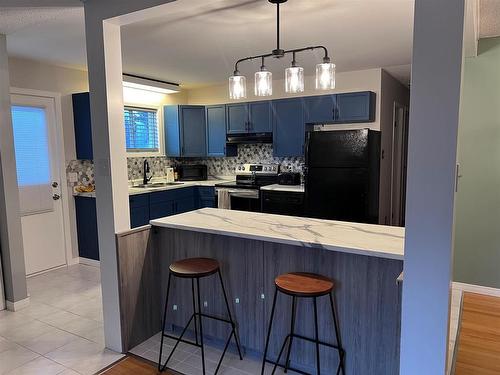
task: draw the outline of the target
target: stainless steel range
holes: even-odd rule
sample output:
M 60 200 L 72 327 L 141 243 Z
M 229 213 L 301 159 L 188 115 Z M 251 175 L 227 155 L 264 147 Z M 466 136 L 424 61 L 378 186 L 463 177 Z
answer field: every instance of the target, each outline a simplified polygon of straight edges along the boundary
M 230 196 L 230 208 L 233 210 L 256 211 L 261 211 L 260 191 L 260 187 L 277 183 L 279 171 L 279 164 L 244 164 L 236 167 L 236 181 L 232 182 L 215 184 L 216 198 L 218 198 L 220 189 L 226 189 Z

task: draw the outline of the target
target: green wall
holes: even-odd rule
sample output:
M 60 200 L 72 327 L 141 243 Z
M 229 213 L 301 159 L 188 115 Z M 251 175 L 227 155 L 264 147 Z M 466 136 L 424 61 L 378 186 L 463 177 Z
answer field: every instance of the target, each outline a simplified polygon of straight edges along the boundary
M 461 109 L 461 120 L 459 130 L 458 155 L 461 175 L 456 204 L 454 281 L 500 288 L 500 38 L 480 39 L 478 57 L 466 59 L 464 70 Z

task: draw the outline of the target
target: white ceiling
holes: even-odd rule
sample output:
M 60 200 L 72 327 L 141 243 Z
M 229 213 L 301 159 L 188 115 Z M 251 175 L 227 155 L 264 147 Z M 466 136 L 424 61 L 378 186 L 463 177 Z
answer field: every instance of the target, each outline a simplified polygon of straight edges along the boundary
M 172 10 L 167 16 L 124 27 L 122 35 L 124 72 L 132 73 L 172 81 L 190 87 L 225 81 L 232 71 L 235 60 L 246 55 L 265 53 L 275 48 L 275 7 L 264 0 L 179 0 L 168 5 Z M 328 49 L 339 71 L 345 71 L 383 67 L 391 67 L 389 71 L 403 81 L 408 81 L 411 61 L 414 0 L 290 0 L 282 7 L 282 48 L 293 48 L 323 43 Z M 61 65 L 82 68 L 86 66 L 83 8 L 73 7 L 75 0 L 56 0 L 60 3 L 68 2 L 68 7 L 29 9 L 19 9 L 0 8 L 0 31 L 8 34 L 9 55 L 46 61 Z M 323 58 L 320 51 L 298 55 L 298 61 L 306 70 L 306 74 L 312 74 L 315 64 Z M 269 61 L 268 68 L 280 76 L 290 59 Z M 241 65 L 240 70 L 249 76 L 259 68 L 258 61 Z
M 172 11 L 170 15 L 123 27 L 122 34 L 124 64 L 127 70 L 178 82 L 187 86 L 205 85 L 226 80 L 233 70 L 235 60 L 242 57 L 269 52 L 276 47 L 275 27 L 276 7 L 263 0 L 221 0 L 217 1 L 195 0 L 180 0 L 171 4 Z M 407 64 L 411 62 L 413 18 L 413 0 L 313 0 L 291 0 L 281 6 L 282 24 L 282 47 L 286 49 L 322 44 L 327 47 L 339 71 L 347 71 Z M 322 51 L 297 55 L 298 61 L 305 69 L 307 74 L 312 74 L 316 63 L 322 60 Z M 276 74 L 282 75 L 285 67 L 290 63 L 291 56 L 281 60 L 270 59 L 266 66 Z M 260 60 L 253 63 L 245 63 L 240 66 L 241 73 L 249 75 L 259 69 Z

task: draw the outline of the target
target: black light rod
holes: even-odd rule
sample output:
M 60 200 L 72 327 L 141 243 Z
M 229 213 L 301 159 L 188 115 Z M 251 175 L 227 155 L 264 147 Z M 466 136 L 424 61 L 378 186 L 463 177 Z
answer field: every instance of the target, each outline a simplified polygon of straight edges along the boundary
M 325 53 L 324 60 L 324 62 L 329 61 L 329 57 L 327 48 L 323 46 L 319 45 L 320 46 L 313 46 L 295 49 L 287 50 L 282 52 L 284 56 L 284 54 L 294 53 L 298 53 L 306 51 L 311 51 L 317 49 L 323 49 L 324 53 Z M 238 65 L 242 62 L 257 59 L 257 58 L 262 59 L 264 58 L 276 56 L 274 53 L 268 53 L 270 54 L 257 55 L 243 58 L 238 60 L 235 64 L 235 72 L 238 72 Z

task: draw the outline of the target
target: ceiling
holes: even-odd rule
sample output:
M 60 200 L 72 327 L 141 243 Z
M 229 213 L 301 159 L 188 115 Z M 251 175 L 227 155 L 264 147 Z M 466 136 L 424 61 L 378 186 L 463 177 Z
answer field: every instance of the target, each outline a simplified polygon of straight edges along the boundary
M 169 15 L 123 27 L 122 36 L 124 72 L 177 82 L 188 88 L 223 82 L 232 73 L 235 60 L 249 55 L 270 52 L 275 46 L 275 7 L 264 0 L 179 0 L 168 5 Z M 409 81 L 412 44 L 413 16 L 414 0 L 290 0 L 282 6 L 282 48 L 294 48 L 323 43 L 327 47 L 339 71 L 347 71 L 383 67 L 403 82 Z M 0 11 L 0 33 L 7 33 L 9 55 L 85 69 L 86 65 L 84 19 L 83 10 L 78 0 L 2 0 Z M 500 0 L 481 0 L 481 35 L 490 36 L 500 34 L 499 16 L 489 17 L 483 15 L 500 9 Z M 298 61 L 305 69 L 307 74 L 312 74 L 316 63 L 320 61 L 323 55 L 319 52 L 299 54 Z M 271 60 L 265 65 L 278 76 L 283 75 L 283 68 L 290 63 L 288 57 L 282 60 Z M 257 70 L 260 64 L 256 61 L 240 65 L 240 71 L 248 76 Z M 45 5 L 37 8 L 27 8 L 31 3 Z M 3 7 L 9 5 L 19 4 L 27 7 Z M 55 7 L 47 7 L 52 2 Z

